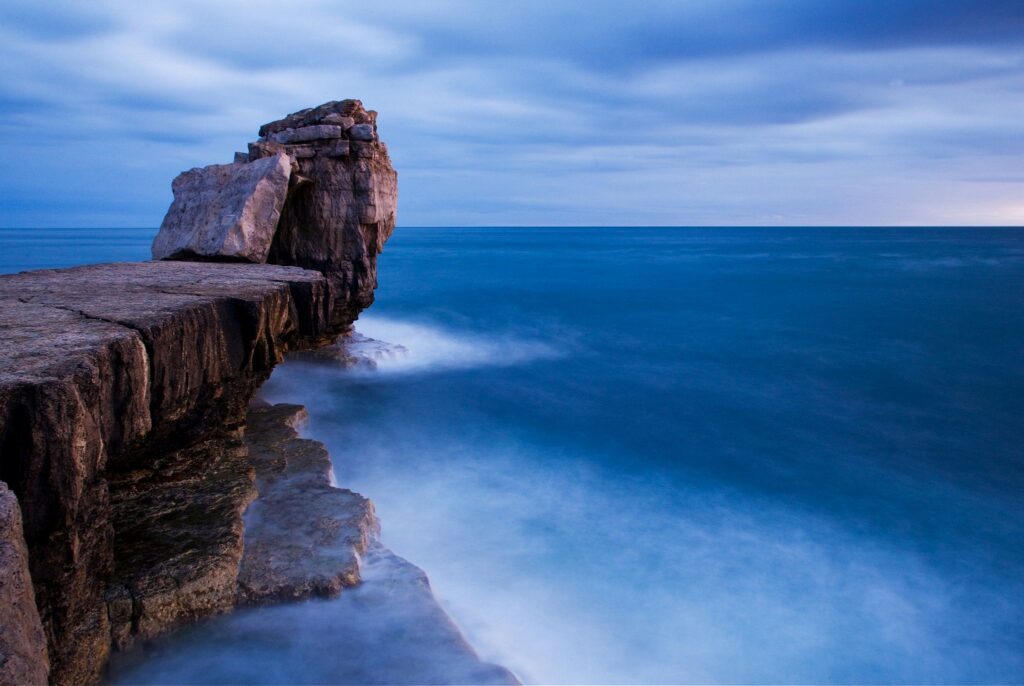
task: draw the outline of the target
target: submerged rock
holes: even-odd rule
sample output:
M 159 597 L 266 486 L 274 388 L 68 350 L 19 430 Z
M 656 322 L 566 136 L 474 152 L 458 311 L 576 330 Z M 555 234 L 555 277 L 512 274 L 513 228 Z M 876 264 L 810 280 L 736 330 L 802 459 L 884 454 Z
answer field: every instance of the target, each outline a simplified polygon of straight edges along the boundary
M 371 501 L 354 492 L 332 486 L 330 457 L 322 443 L 298 437 L 297 428 L 308 418 L 305 408 L 297 405 L 277 404 L 251 407 L 247 419 L 246 444 L 256 473 L 259 496 L 245 514 L 245 549 L 238 578 L 238 600 L 245 604 L 311 597 L 330 597 L 359 582 L 359 556 L 366 551 L 369 541 L 379 530 Z
M 381 362 L 402 360 L 408 357 L 409 351 L 405 346 L 371 338 L 352 330 L 346 333 L 330 344 L 310 350 L 298 351 L 289 357 L 295 360 L 336 363 L 343 367 L 353 369 L 376 370 Z
M 291 170 L 291 160 L 287 154 L 280 153 L 253 161 L 237 161 L 232 164 L 213 165 L 184 172 L 175 179 L 172 185 L 174 200 L 153 242 L 152 251 L 153 259 L 176 259 L 191 258 L 230 259 L 261 263 L 266 261 L 286 197 Z

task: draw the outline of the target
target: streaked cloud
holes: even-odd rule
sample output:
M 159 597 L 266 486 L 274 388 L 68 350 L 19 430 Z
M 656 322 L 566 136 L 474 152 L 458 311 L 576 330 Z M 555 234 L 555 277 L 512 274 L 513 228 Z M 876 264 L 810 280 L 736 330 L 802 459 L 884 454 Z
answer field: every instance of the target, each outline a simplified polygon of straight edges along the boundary
M 36 3 L 13 0 L 0 8 L 0 129 L 14 162 L 0 171 L 0 225 L 157 225 L 170 199 L 170 179 L 183 168 L 225 160 L 255 136 L 257 125 L 299 108 L 342 97 L 358 97 L 381 113 L 380 125 L 401 178 L 400 223 L 409 225 L 477 224 L 1004 223 L 1016 221 L 1024 192 L 1019 170 L 1024 142 L 1024 16 L 1012 2 L 943 2 L 858 3 L 818 2 L 478 3 L 468 0 L 376 6 L 315 2 L 289 8 L 267 2 Z

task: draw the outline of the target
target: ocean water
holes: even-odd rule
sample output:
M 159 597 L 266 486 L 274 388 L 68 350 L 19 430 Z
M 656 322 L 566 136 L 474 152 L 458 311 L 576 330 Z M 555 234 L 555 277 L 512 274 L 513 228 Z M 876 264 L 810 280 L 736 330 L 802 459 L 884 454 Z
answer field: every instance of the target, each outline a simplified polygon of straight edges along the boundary
M 308 435 L 328 443 L 339 482 L 376 502 L 386 544 L 427 571 L 439 598 L 480 654 L 533 683 L 1022 683 L 1024 670 L 1024 229 L 632 229 L 399 229 L 380 258 L 377 302 L 355 325 L 366 336 L 405 346 L 407 353 L 382 360 L 374 372 L 290 361 L 278 368 L 265 389 L 270 400 L 306 403 L 312 415 Z M 33 233 L 0 230 L 0 270 L 144 257 L 152 231 Z M 203 658 L 211 682 L 231 683 L 257 623 L 273 632 L 274 610 L 209 622 L 223 650 Z M 290 641 L 328 660 L 342 635 L 293 618 L 285 625 Z M 173 681 L 173 659 L 156 657 L 140 678 Z M 302 681 L 301 660 L 282 646 L 279 660 Z M 310 605 L 310 612 L 347 611 L 341 600 Z M 180 644 L 167 648 L 174 660 L 198 656 Z M 260 659 L 274 662 L 274 642 L 264 642 Z

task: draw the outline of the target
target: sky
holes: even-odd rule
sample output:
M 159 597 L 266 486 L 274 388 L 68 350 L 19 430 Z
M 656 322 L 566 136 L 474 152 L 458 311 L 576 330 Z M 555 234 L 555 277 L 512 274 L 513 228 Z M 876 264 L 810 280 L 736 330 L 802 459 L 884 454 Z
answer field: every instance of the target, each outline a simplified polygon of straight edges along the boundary
M 333 99 L 357 98 L 380 113 L 378 124 L 400 178 L 399 226 L 616 225 L 1024 225 L 1024 1 L 832 2 L 828 0 L 625 2 L 446 0 L 368 3 L 182 0 L 141 2 L 4 0 L 0 11 L 0 131 L 9 163 L 0 166 L 0 227 L 157 227 L 171 201 L 170 182 L 180 170 L 230 161 L 268 120 Z

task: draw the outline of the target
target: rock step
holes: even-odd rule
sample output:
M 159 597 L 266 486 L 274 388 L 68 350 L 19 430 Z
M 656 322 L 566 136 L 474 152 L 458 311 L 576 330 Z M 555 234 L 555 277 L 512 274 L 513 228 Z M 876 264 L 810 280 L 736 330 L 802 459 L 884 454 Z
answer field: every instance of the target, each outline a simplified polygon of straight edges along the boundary
M 331 485 L 331 461 L 325 446 L 320 442 L 299 438 L 297 428 L 306 421 L 306 409 L 297 405 L 280 404 L 272 406 L 251 407 L 248 414 L 245 440 L 256 475 L 259 496 L 245 514 L 245 547 L 238 579 L 238 600 L 243 604 L 299 599 L 313 596 L 330 597 L 360 582 L 359 559 L 379 530 L 372 503 L 361 495 Z
M 150 635 L 189 617 L 218 610 L 233 596 L 233 583 L 225 583 L 223 567 L 191 577 L 179 571 L 193 560 L 171 539 L 153 546 L 151 560 L 139 545 L 163 512 L 170 521 L 186 524 L 198 514 L 186 506 L 190 497 L 203 498 L 213 485 L 201 458 L 203 442 L 219 436 L 230 446 L 231 430 L 241 426 L 250 396 L 288 350 L 311 347 L 333 337 L 331 290 L 322 274 L 293 267 L 197 262 L 149 262 L 109 264 L 0 276 L 0 475 L 19 499 L 37 605 L 47 639 L 53 682 L 74 685 L 95 683 L 115 638 L 125 640 L 125 599 L 129 597 L 128 630 Z M 224 518 L 206 539 L 222 558 L 241 558 L 241 511 L 252 487 L 225 477 L 237 494 L 216 504 Z M 168 596 L 147 569 L 168 571 L 162 578 L 185 583 Z M 200 531 L 184 527 L 184 540 Z

